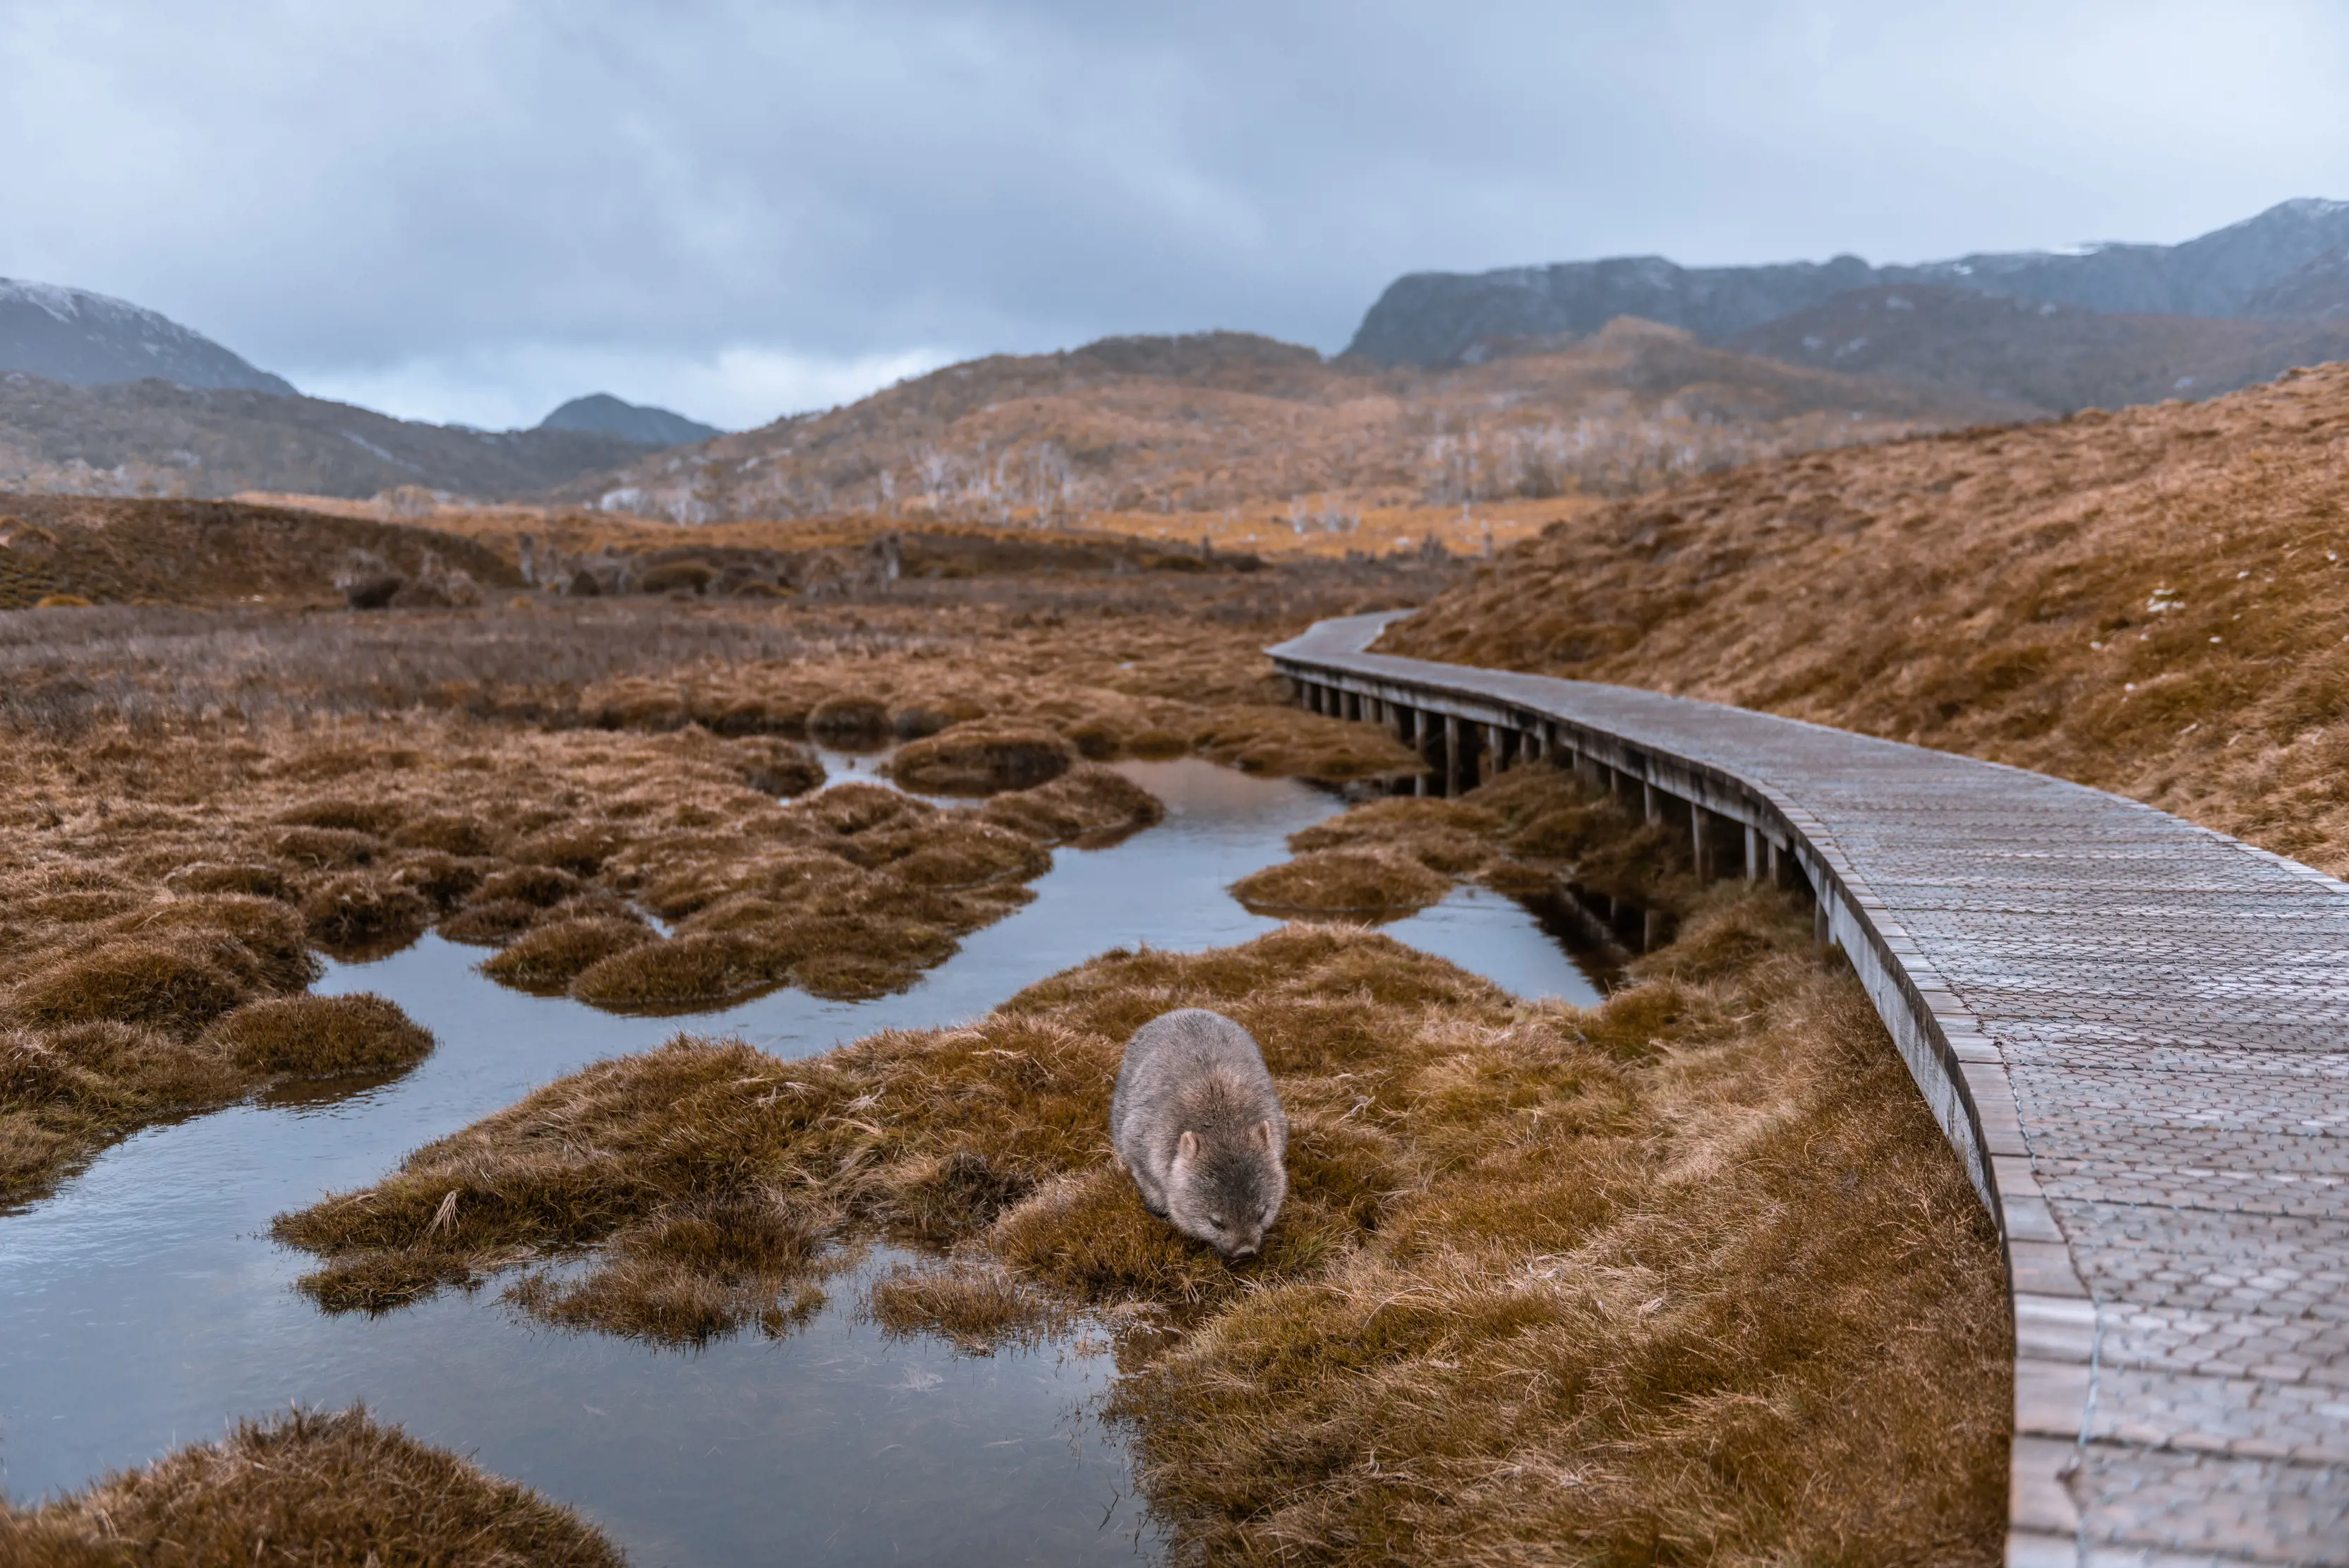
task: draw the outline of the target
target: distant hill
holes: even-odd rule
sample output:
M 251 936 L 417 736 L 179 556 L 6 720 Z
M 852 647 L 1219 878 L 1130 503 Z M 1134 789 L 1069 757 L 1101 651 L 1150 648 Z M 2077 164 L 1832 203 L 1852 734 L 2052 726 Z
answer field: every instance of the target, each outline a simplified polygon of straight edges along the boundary
M 1348 351 L 1382 363 L 1433 366 L 1472 362 L 1485 341 L 1585 335 L 1624 314 L 1686 328 L 1709 343 L 1723 341 L 1855 288 L 1905 285 L 1933 285 L 2110 312 L 2228 317 L 2248 315 L 2252 298 L 2326 254 L 2349 244 L 2349 202 L 2305 199 L 2283 202 L 2253 217 L 2177 245 L 2106 244 L 2069 252 L 1987 253 L 1922 265 L 1873 266 L 1857 257 L 1758 266 L 1690 268 L 1651 255 L 1503 269 L 1475 275 L 1422 273 L 1396 279 L 1368 311 Z
M 1095 512 L 1216 512 L 1340 494 L 1380 505 L 1454 504 L 1480 500 L 1622 492 L 1763 455 L 2015 416 L 2013 406 L 1896 381 L 1796 366 L 1702 344 L 1679 330 L 1626 319 L 1574 346 L 1515 354 L 1471 369 L 1435 372 L 1323 360 L 1313 349 L 1238 332 L 1108 339 L 1061 354 L 993 357 L 946 368 L 846 406 L 642 458 L 616 473 L 579 480 L 551 497 L 688 523 L 874 509 L 961 519 L 1073 518 Z
M 720 430 L 658 407 L 634 405 L 604 392 L 568 400 L 550 413 L 536 428 L 541 431 L 559 431 L 613 436 L 651 446 L 682 445 L 707 440 L 723 433 Z
M 249 389 L 291 396 L 295 389 L 283 379 L 258 369 L 225 348 L 154 311 L 110 296 L 61 286 L 0 278 L 0 371 L 16 370 L 77 386 L 115 383 L 158 378 L 192 388 Z
M 607 435 L 546 430 L 499 433 L 406 421 L 350 405 L 257 390 L 191 388 L 159 379 L 85 387 L 13 371 L 0 375 L 0 489 L 88 494 L 222 497 L 248 490 L 365 498 L 398 486 L 415 486 L 488 500 L 533 494 L 589 472 L 611 469 L 645 453 L 647 445 Z
M 2266 318 L 2349 321 L 2349 244 L 2329 252 L 2251 296 L 2243 314 Z
M 2339 321 L 2228 319 L 2100 313 L 2075 306 L 1998 296 L 1937 286 L 1903 286 L 1852 290 L 1735 336 L 1728 346 L 1786 361 L 1851 373 L 1886 375 L 2016 405 L 2019 412 L 2054 413 L 2214 395 L 2272 379 L 2288 369 L 2349 358 L 2349 311 Z

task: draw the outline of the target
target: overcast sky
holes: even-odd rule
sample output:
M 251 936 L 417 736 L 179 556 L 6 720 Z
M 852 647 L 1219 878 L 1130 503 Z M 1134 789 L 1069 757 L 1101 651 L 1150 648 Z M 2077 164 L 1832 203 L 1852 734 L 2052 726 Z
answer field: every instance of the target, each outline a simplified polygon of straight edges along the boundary
M 1860 254 L 1879 262 L 2110 238 L 2179 241 L 2295 195 L 2349 197 L 2349 4 L 2009 1 L 1667 4 L 1032 3 L 817 5 L 403 0 L 363 5 L 241 0 L 0 0 L 0 274 L 89 287 L 157 307 L 312 391 L 421 418 L 512 427 L 594 389 L 741 428 L 980 352 L 1063 348 L 1112 333 L 1245 327 L 1335 351 L 1393 275 L 1634 253 L 1712 264 Z

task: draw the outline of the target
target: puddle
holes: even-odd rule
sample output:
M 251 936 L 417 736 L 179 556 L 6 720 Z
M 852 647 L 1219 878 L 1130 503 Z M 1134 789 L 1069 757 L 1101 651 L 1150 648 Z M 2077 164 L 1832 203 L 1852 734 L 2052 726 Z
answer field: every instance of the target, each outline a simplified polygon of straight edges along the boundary
M 1130 1488 L 1123 1447 L 1085 1413 L 1114 1368 L 1066 1342 L 972 1359 L 933 1339 L 890 1340 L 855 1316 L 861 1278 L 843 1274 L 810 1325 L 779 1344 L 750 1334 L 688 1354 L 532 1326 L 487 1293 L 450 1295 L 377 1319 L 324 1316 L 290 1288 L 304 1261 L 265 1239 L 274 1214 L 375 1179 L 407 1153 L 592 1060 L 653 1046 L 676 1033 L 734 1033 L 785 1056 L 811 1054 L 887 1026 L 934 1026 L 979 1015 L 1030 982 L 1117 945 L 1191 950 L 1246 940 L 1278 923 L 1246 912 L 1224 888 L 1286 857 L 1285 836 L 1340 809 L 1329 794 L 1188 761 L 1120 765 L 1168 805 L 1166 822 L 1107 850 L 1060 850 L 1030 907 L 968 939 L 955 957 L 903 994 L 858 1002 L 824 1002 L 787 991 L 689 1020 L 626 1018 L 499 989 L 471 971 L 485 951 L 429 938 L 388 960 L 333 967 L 318 992 L 383 992 L 440 1036 L 440 1049 L 411 1073 L 360 1084 L 314 1085 L 144 1132 L 109 1151 L 51 1199 L 0 1223 L 0 1484 L 22 1501 L 219 1433 L 231 1417 L 362 1399 L 379 1416 L 586 1511 L 643 1565 L 926 1561 L 1068 1563 L 1156 1560 L 1164 1544 Z M 1479 888 L 1386 929 L 1525 994 L 1597 999 L 1588 978 L 1534 911 Z M 873 776 L 870 753 L 833 780 Z

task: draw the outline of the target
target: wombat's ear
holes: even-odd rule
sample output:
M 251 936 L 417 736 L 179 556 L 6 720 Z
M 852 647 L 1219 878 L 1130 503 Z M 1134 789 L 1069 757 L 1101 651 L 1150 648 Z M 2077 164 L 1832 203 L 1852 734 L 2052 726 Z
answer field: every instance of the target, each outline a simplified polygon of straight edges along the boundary
M 1200 1143 L 1195 1132 L 1187 1129 L 1182 1132 L 1178 1140 L 1177 1157 L 1185 1159 L 1195 1159 Z
M 1273 1126 L 1268 1118 L 1257 1123 L 1252 1130 L 1253 1136 L 1260 1147 L 1268 1150 L 1273 1147 Z

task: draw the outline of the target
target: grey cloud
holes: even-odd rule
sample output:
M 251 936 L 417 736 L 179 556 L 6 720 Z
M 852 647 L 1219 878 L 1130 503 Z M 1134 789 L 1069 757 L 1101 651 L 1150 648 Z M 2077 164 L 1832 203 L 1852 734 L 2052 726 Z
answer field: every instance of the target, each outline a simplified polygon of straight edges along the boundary
M 1240 327 L 1335 348 L 1393 275 L 1651 250 L 1705 263 L 1860 253 L 1892 260 L 2107 236 L 2175 241 L 2294 194 L 2349 194 L 2349 25 L 2334 6 L 1708 5 L 821 5 L 419 4 L 378 7 L 17 1 L 0 15 L 2 273 L 91 286 L 163 309 L 297 382 L 437 366 L 435 386 L 568 353 L 655 368 L 744 348 L 836 365 L 1072 343 L 1110 332 Z

